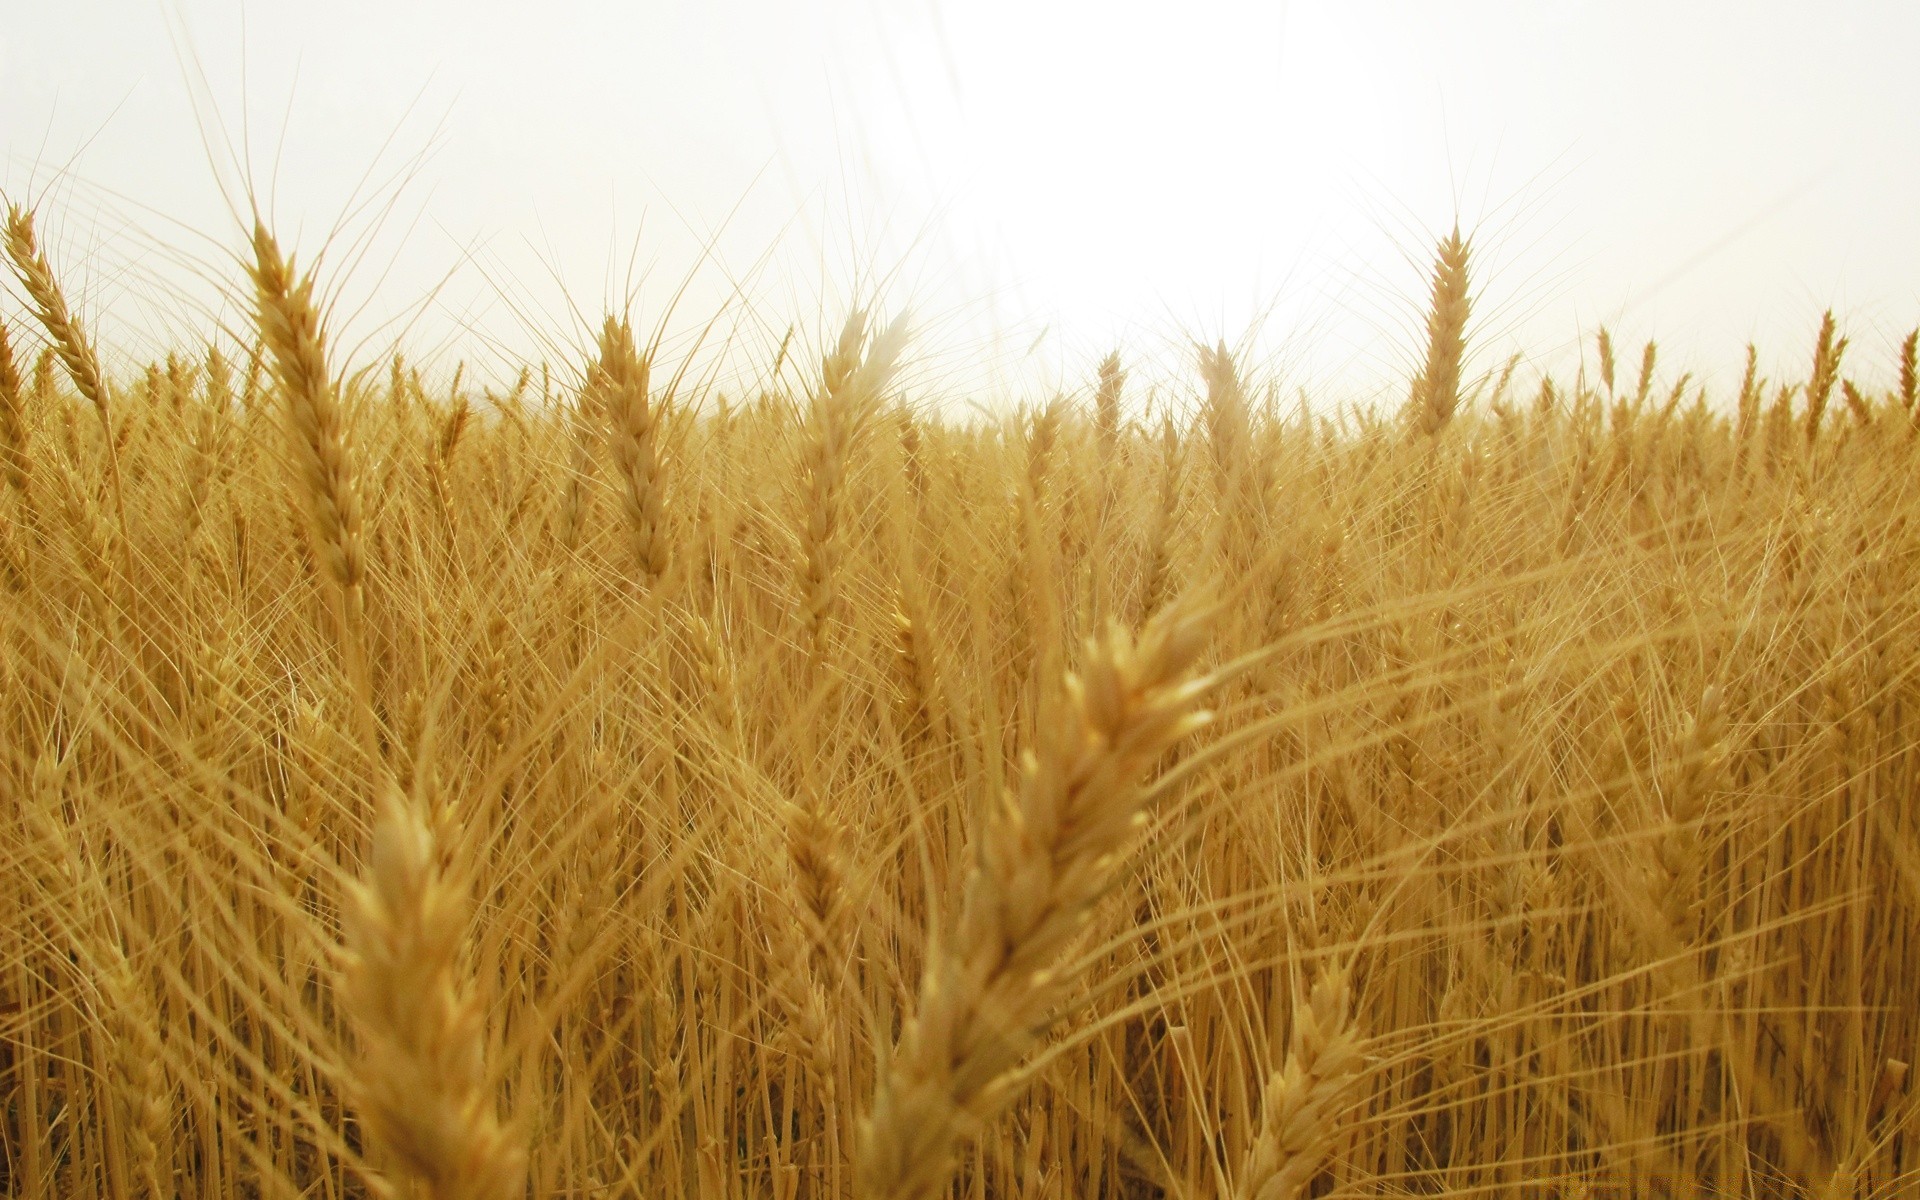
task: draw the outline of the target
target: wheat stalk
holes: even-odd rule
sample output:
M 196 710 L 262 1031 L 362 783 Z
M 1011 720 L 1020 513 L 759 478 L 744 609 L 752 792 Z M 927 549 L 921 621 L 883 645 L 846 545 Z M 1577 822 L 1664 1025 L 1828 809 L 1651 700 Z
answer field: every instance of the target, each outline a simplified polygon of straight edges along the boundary
M 1140 605 L 1142 620 L 1160 608 L 1173 590 L 1175 528 L 1179 514 L 1181 490 L 1180 459 L 1182 446 L 1178 430 L 1170 418 L 1164 418 L 1160 429 L 1159 481 L 1151 516 L 1145 552 L 1146 559 Z
M 1249 468 L 1252 449 L 1252 432 L 1248 401 L 1231 354 L 1223 341 L 1213 347 L 1202 347 L 1199 356 L 1200 369 L 1206 388 L 1206 397 L 1202 413 L 1223 513 L 1230 519 L 1235 516 L 1244 474 Z
M 274 383 L 285 400 L 290 448 L 297 472 L 299 502 L 320 569 L 332 586 L 340 649 L 355 696 L 362 744 L 371 761 L 380 757 L 364 634 L 365 564 L 362 509 L 349 446 L 349 434 L 326 356 L 326 335 L 314 295 L 314 274 L 300 275 L 263 223 L 256 222 L 253 238 L 254 260 L 249 269 L 255 290 L 255 315 L 262 345 L 271 354 Z

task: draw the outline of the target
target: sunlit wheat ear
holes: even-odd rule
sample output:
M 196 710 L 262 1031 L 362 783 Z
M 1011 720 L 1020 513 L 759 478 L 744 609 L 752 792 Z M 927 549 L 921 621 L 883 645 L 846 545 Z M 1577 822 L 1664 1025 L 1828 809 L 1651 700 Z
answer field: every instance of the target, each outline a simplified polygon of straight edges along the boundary
M 1805 437 L 1809 445 L 1817 440 L 1825 410 L 1839 375 L 1840 362 L 1848 343 L 1847 338 L 1836 338 L 1836 321 L 1832 310 L 1824 313 L 1817 337 L 1813 363 L 1806 389 Z
M 1224 499 L 1230 495 L 1251 450 L 1252 431 L 1248 401 L 1235 363 L 1225 342 L 1213 347 L 1200 347 L 1199 365 L 1206 388 L 1206 397 L 1202 414 L 1218 488 Z
M 354 1082 L 357 1109 L 374 1143 L 419 1183 L 427 1200 L 515 1200 L 522 1195 L 526 1155 L 513 1134 L 500 1123 L 485 1066 L 485 1011 L 461 978 L 461 951 L 469 897 L 444 811 L 431 815 L 423 801 L 390 785 L 379 803 L 366 875 L 352 890 L 344 916 L 348 952 L 340 999 L 362 1042 Z
M 1746 364 L 1737 396 L 1734 427 L 1736 466 L 1743 465 L 1753 433 L 1761 416 L 1762 387 L 1757 374 L 1758 354 L 1756 345 L 1749 343 L 1747 347 Z
M 1057 975 L 1061 957 L 1078 939 L 1092 907 L 1113 882 L 1145 816 L 1143 776 L 1166 749 L 1208 720 L 1197 705 L 1214 680 L 1192 677 L 1192 668 L 1209 637 L 1211 612 L 1178 604 L 1155 616 L 1136 639 L 1116 628 L 1087 648 L 1086 661 L 1038 721 L 1036 744 L 1023 755 L 1015 788 L 990 815 L 981 831 L 955 929 L 934 939 L 915 1009 L 877 1080 L 857 1151 L 856 1191 L 864 1199 L 928 1197 L 945 1187 L 960 1143 L 1008 1102 L 1020 1079 L 1019 1067 L 1041 1038 L 1074 980 Z
M 1645 409 L 1652 387 L 1658 356 L 1658 346 L 1656 340 L 1649 340 L 1644 346 L 1631 408 L 1631 412 L 1637 415 Z
M 941 705 L 944 688 L 935 637 L 929 623 L 926 601 L 916 572 L 911 569 L 903 571 L 892 616 L 894 638 L 891 657 L 895 706 L 903 727 L 911 736 L 939 732 L 945 727 Z
M 1098 441 L 1105 469 L 1110 469 L 1118 444 L 1120 432 L 1120 406 L 1127 373 L 1122 369 L 1119 351 L 1111 352 L 1099 365 L 1095 398 L 1095 422 Z
M 464 395 L 457 395 L 451 409 L 435 428 L 426 463 L 429 486 L 439 511 L 450 542 L 456 537 L 458 530 L 451 480 L 453 460 L 471 417 L 471 405 Z
M 327 578 L 357 608 L 365 577 L 361 505 L 349 455 L 348 432 L 327 363 L 325 334 L 313 294 L 313 275 L 296 276 L 292 259 L 283 255 L 269 230 L 257 223 L 253 239 L 255 259 L 251 272 L 256 294 L 256 318 L 263 342 L 271 357 L 273 379 L 287 406 L 287 430 L 300 485 L 300 496 L 312 536 L 315 552 Z
M 1271 1075 L 1263 1095 L 1261 1125 L 1234 1192 L 1235 1200 L 1291 1200 L 1302 1195 L 1321 1167 L 1337 1135 L 1340 1103 L 1364 1069 L 1363 1044 L 1352 1019 L 1350 990 L 1345 970 L 1330 970 L 1315 983 L 1307 1002 L 1296 1005 L 1285 1064 Z
M 1450 422 L 1460 402 L 1459 387 L 1466 340 L 1465 332 L 1472 306 L 1469 290 L 1470 241 L 1462 238 L 1457 225 L 1448 237 L 1440 242 L 1435 261 L 1427 323 L 1428 344 L 1424 368 L 1413 384 L 1411 406 L 1414 425 L 1422 434 L 1435 435 Z
M 1160 463 L 1156 503 L 1151 513 L 1146 547 L 1140 610 L 1143 619 L 1159 609 L 1173 590 L 1173 544 L 1180 507 L 1181 481 L 1180 467 L 1181 443 L 1179 431 L 1170 418 L 1163 418 L 1159 437 Z
M 1920 399 L 1920 329 L 1915 329 L 1902 341 L 1899 353 L 1898 382 L 1898 398 L 1902 408 L 1910 417 L 1920 417 L 1920 410 L 1916 410 L 1916 399 Z
M 1873 424 L 1873 412 L 1871 403 L 1851 379 L 1843 379 L 1840 385 L 1843 397 L 1857 424 L 1867 426 Z
M 905 344 L 908 330 L 902 317 L 870 338 L 865 313 L 855 311 L 844 327 L 837 345 L 823 363 L 821 384 L 811 402 L 802 433 L 801 463 L 802 487 L 798 573 L 802 599 L 800 617 L 811 653 L 818 659 L 824 657 L 831 624 L 840 607 L 842 561 L 845 555 L 845 489 L 853 453 L 878 411 Z
M 637 565 L 646 584 L 653 585 L 667 570 L 670 558 L 660 447 L 661 413 L 649 394 L 651 364 L 636 348 L 629 324 L 607 317 L 599 343 L 599 358 L 590 375 L 589 388 L 606 422 L 607 442 L 615 465 L 620 496 Z
M 117 443 L 113 427 L 108 387 L 96 351 L 70 306 L 37 242 L 32 211 L 9 204 L 6 223 L 6 252 L 16 277 L 58 355 L 82 397 L 92 406 L 103 431 L 110 483 L 118 505 L 121 497 Z
M 99 359 L 77 317 L 72 312 L 44 254 L 38 248 L 32 211 L 10 204 L 6 224 L 6 250 L 14 272 L 77 390 L 93 407 L 112 441 L 109 423 L 109 394 Z
M 1691 947 L 1702 933 L 1699 895 L 1709 845 L 1700 826 L 1717 789 L 1724 785 L 1728 717 L 1721 687 L 1709 686 L 1679 739 L 1677 761 L 1664 790 L 1667 810 L 1665 827 L 1655 845 L 1652 894 L 1667 936 L 1667 947 Z

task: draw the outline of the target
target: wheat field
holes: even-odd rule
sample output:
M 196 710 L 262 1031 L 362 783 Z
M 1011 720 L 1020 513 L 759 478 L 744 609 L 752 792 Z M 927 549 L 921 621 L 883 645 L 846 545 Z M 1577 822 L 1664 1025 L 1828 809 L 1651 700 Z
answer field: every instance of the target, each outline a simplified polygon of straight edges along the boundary
M 20 207 L 6 222 L 12 290 L 0 341 L 0 842 L 9 874 L 0 929 L 0 1189 L 15 1197 L 678 1197 L 816 1200 L 948 1197 L 1901 1197 L 1920 1187 L 1913 1057 L 1920 1024 L 1920 409 L 1915 337 L 1882 363 L 1822 324 L 1800 379 L 1747 378 L 1732 396 L 1662 377 L 1654 346 L 1622 366 L 1604 330 L 1573 380 L 1467 368 L 1472 246 L 1456 232 L 1435 249 L 1425 338 L 1403 410 L 1279 405 L 1225 346 L 1194 348 L 1187 391 L 1142 402 L 1119 351 L 1074 393 L 996 417 L 945 414 L 897 383 L 914 350 L 907 327 L 865 311 L 757 396 L 701 387 L 624 313 L 572 362 L 531 363 L 509 391 L 424 379 L 403 360 L 345 362 L 329 341 L 313 280 L 263 226 L 246 249 L 249 337 L 180 348 L 144 373 L 111 373 Z

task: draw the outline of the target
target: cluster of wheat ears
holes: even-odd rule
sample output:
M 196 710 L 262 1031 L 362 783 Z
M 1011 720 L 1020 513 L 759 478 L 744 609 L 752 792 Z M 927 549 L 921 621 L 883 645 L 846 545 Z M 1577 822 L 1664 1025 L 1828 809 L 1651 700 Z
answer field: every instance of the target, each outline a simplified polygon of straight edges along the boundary
M 1199 350 L 1191 395 L 1142 405 L 1116 356 L 1075 396 L 994 419 L 940 417 L 900 393 L 905 330 L 855 315 L 799 384 L 738 398 L 700 387 L 616 315 L 580 364 L 529 369 L 506 395 L 427 384 L 398 357 L 353 373 L 331 351 L 314 285 L 262 226 L 247 251 L 251 338 L 112 379 L 22 208 L 4 226 L 15 296 L 0 334 L 0 891 L 0 1191 L 16 1197 L 742 1198 L 1500 1196 L 1896 1197 L 1920 1188 L 1920 1105 L 1907 1075 L 1920 1025 L 1920 499 L 1920 372 L 1908 337 L 1891 388 L 1854 383 L 1829 316 L 1803 383 L 1746 378 L 1730 403 L 1660 377 L 1649 345 L 1634 382 L 1601 332 L 1596 369 L 1516 395 L 1513 362 L 1476 385 L 1462 369 L 1470 245 L 1456 234 L 1437 248 L 1424 361 L 1403 412 L 1275 404 L 1224 346 Z

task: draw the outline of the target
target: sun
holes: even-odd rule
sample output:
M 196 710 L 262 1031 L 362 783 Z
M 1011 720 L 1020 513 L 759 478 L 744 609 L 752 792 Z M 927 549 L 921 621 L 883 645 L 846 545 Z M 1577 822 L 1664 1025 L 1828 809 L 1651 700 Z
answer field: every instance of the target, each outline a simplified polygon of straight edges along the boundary
M 1415 150 L 1424 139 L 1411 86 L 1368 60 L 1363 23 L 1335 8 L 1217 0 L 1169 19 L 1163 7 L 1134 4 L 1103 6 L 1097 19 L 1076 8 L 987 0 L 979 4 L 934 6 L 886 30 L 884 59 L 864 74 L 858 145 L 880 186 L 933 212 L 933 238 L 962 263 L 968 285 L 995 298 L 992 319 L 1011 327 L 1052 327 L 1084 356 L 1101 343 L 1139 330 L 1191 326 L 1211 335 L 1235 336 L 1278 303 L 1320 326 L 1343 317 L 1333 299 L 1355 278 L 1386 277 L 1405 268 L 1391 233 L 1355 195 L 1369 189 L 1398 198 L 1413 193 L 1415 176 L 1445 177 Z

